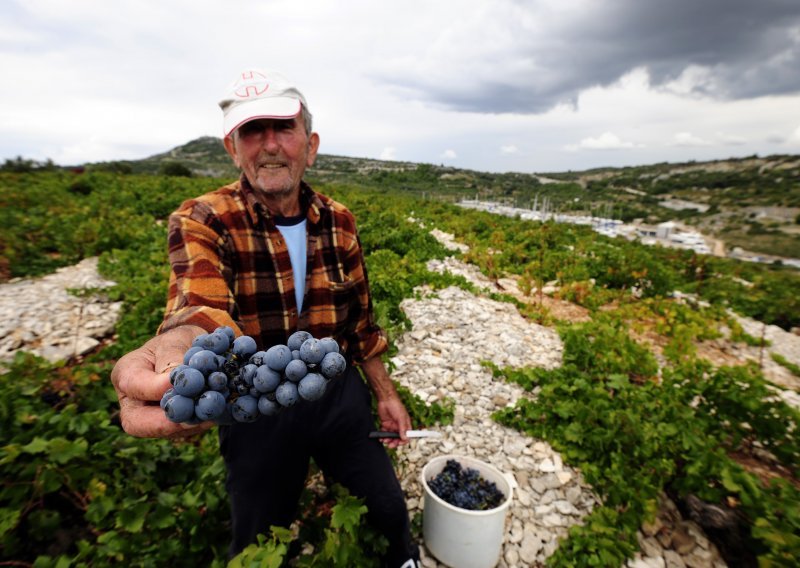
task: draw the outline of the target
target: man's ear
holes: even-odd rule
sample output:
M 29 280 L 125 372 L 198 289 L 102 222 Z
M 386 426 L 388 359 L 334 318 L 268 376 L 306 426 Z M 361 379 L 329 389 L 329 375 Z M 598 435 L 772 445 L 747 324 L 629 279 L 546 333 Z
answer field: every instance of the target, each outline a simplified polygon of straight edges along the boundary
M 237 168 L 240 168 L 240 166 L 232 135 L 224 137 L 223 142 L 225 148 L 227 152 L 232 159 Z
M 309 167 L 313 166 L 318 152 L 320 141 L 319 135 L 313 131 L 309 137 L 308 144 L 308 151 L 307 162 L 306 166 Z

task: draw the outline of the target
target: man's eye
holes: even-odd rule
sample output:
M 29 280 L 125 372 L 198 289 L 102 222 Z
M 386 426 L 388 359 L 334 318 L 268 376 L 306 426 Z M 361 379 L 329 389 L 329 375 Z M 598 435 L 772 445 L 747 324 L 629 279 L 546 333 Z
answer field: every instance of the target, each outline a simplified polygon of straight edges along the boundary
M 262 125 L 255 123 L 247 123 L 240 128 L 240 134 L 243 136 L 251 136 L 259 134 L 263 131 L 264 127 Z

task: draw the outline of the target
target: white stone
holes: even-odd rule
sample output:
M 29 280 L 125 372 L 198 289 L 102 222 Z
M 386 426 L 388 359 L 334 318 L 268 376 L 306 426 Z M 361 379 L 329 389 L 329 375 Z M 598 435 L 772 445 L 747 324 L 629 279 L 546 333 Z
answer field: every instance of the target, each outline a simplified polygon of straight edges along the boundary
M 580 513 L 576 507 L 568 501 L 564 500 L 554 501 L 555 508 L 557 512 L 563 515 L 577 515 Z
M 568 524 L 563 517 L 554 513 L 552 513 L 545 516 L 542 520 L 543 524 L 548 527 L 555 527 L 568 526 Z
M 506 547 L 506 551 L 504 557 L 506 563 L 510 566 L 516 566 L 520 559 L 520 555 L 518 549 L 514 546 Z
M 519 558 L 527 565 L 535 564 L 538 553 L 542 548 L 542 542 L 537 536 L 526 535 L 519 548 Z
M 561 485 L 566 485 L 571 481 L 573 476 L 571 472 L 566 470 L 564 470 L 555 472 L 556 477 Z
M 552 459 L 546 457 L 539 465 L 539 470 L 546 473 L 552 473 L 557 471 L 556 467 Z
M 664 557 L 666 565 L 666 568 L 685 568 L 685 564 L 682 559 L 680 555 L 676 552 L 672 550 L 664 550 Z

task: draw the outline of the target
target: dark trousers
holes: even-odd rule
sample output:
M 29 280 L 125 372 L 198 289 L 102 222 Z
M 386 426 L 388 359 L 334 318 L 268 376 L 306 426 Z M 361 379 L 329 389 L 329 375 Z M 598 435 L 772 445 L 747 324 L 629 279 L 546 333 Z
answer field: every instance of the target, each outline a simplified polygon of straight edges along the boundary
M 363 498 L 368 509 L 368 520 L 389 540 L 390 546 L 385 560 L 387 566 L 400 566 L 411 557 L 417 558 L 418 550 L 411 540 L 408 515 L 403 493 L 386 450 L 379 441 L 367 438 L 374 425 L 370 405 L 370 391 L 355 369 L 349 366 L 346 375 L 330 382 L 325 397 L 315 402 L 301 401 L 274 417 L 262 417 L 255 423 L 220 427 L 220 446 L 227 468 L 226 487 L 231 501 L 232 527 L 231 556 L 237 554 L 249 544 L 255 542 L 257 533 L 267 534 L 271 525 L 288 527 L 294 519 L 308 473 L 309 461 L 312 457 L 326 476 L 347 488 L 352 495 Z

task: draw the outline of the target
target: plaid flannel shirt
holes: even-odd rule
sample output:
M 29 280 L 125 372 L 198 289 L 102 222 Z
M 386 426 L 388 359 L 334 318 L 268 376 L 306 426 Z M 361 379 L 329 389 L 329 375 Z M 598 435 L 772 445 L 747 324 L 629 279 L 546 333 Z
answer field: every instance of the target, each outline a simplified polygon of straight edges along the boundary
M 220 325 L 228 325 L 254 338 L 262 349 L 283 342 L 296 330 L 306 330 L 316 337 L 334 337 L 356 364 L 387 351 L 388 345 L 385 333 L 375 323 L 363 255 L 352 213 L 336 201 L 315 192 L 303 181 L 301 188 L 301 207 L 307 215 L 307 272 L 303 311 L 298 315 L 291 264 L 287 247 L 270 214 L 243 175 L 238 181 L 195 199 L 186 200 L 170 217 L 168 242 L 171 272 L 166 313 L 158 333 L 181 325 L 193 324 L 210 331 Z

